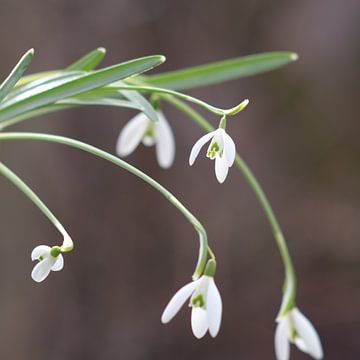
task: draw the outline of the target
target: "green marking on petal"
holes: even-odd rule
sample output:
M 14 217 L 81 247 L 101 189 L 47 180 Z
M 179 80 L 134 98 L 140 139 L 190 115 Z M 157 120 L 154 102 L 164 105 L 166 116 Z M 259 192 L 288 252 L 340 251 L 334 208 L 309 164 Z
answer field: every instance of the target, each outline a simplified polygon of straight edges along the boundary
M 149 126 L 146 131 L 144 135 L 144 137 L 148 137 L 153 138 L 154 136 L 154 130 L 153 126 Z
M 213 160 L 216 156 L 216 155 L 219 151 L 220 150 L 220 146 L 219 146 L 218 142 L 214 142 L 208 150 L 207 154 L 207 158 L 208 157 Z M 221 153 L 220 155 L 222 155 Z
M 45 259 L 43 258 L 45 257 L 41 256 L 39 257 L 39 261 L 41 261 Z
M 205 301 L 203 295 L 204 294 L 200 294 L 195 297 L 191 299 L 191 304 L 193 307 L 197 307 L 204 308 L 205 306 Z

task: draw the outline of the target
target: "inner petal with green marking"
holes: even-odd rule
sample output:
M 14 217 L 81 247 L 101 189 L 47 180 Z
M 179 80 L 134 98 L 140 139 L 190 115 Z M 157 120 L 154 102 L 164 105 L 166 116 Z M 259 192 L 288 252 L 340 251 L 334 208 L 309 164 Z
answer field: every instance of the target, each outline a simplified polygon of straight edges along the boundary
M 199 307 L 205 309 L 205 301 L 204 297 L 202 293 L 201 293 L 196 296 L 192 298 L 191 299 L 191 306 L 194 307 Z
M 216 156 L 218 152 L 219 154 L 220 147 L 218 143 L 218 142 L 214 141 L 216 142 L 211 143 L 210 147 L 208 149 L 207 153 L 207 157 L 208 157 L 213 160 Z
M 150 121 L 149 120 L 149 124 L 143 136 L 143 141 L 144 145 L 150 146 L 154 145 L 155 141 L 155 137 L 154 124 Z

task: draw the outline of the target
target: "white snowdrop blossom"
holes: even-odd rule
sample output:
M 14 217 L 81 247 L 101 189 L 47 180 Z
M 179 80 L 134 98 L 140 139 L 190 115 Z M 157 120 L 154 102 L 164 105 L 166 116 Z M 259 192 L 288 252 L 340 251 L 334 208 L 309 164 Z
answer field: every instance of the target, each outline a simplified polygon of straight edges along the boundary
M 132 153 L 141 142 L 146 146 L 151 146 L 155 145 L 156 149 L 156 154 L 159 165 L 163 168 L 168 168 L 173 164 L 175 156 L 175 140 L 171 128 L 162 111 L 158 110 L 157 112 L 159 123 L 155 123 L 148 118 L 144 113 L 139 113 L 128 122 L 121 131 L 118 138 L 116 146 L 116 151 L 119 156 L 124 157 Z
M 61 248 L 58 246 L 50 247 L 46 245 L 39 245 L 33 249 L 31 256 L 32 261 L 38 260 L 39 261 L 34 267 L 31 274 L 33 280 L 37 282 L 42 282 L 49 275 L 50 271 L 58 271 L 62 270 L 64 265 L 64 261 L 63 257 L 61 253 Z
M 189 164 L 191 167 L 194 163 L 202 147 L 211 139 L 210 145 L 209 145 L 206 156 L 212 160 L 216 159 L 215 160 L 215 171 L 216 177 L 219 183 L 223 183 L 226 178 L 228 173 L 228 169 L 233 165 L 236 155 L 235 144 L 231 137 L 227 134 L 225 130 L 219 127 L 218 129 L 203 136 L 196 142 L 192 148 L 189 159 Z
M 283 316 L 280 317 L 277 321 L 278 323 L 275 334 L 275 351 L 277 360 L 290 360 L 290 343 L 294 344 L 302 351 L 310 355 L 315 359 L 323 359 L 323 351 L 319 336 L 311 323 L 297 308 L 294 308 Z
M 213 277 L 204 275 L 198 279 L 184 286 L 175 294 L 166 307 L 161 318 L 162 323 L 168 323 L 175 316 L 186 301 L 190 298 L 189 306 L 192 308 L 191 321 L 192 330 L 195 337 L 199 339 L 203 337 L 209 329 L 211 337 L 216 337 L 220 329 L 222 313 L 222 302 L 220 294 L 215 284 Z

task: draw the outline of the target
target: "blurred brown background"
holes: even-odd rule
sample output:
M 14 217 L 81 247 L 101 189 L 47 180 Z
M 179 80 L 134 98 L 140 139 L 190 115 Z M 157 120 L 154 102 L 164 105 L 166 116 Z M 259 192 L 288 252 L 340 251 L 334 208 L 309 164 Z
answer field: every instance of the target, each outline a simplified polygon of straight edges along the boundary
M 184 309 L 167 327 L 160 324 L 160 315 L 168 300 L 179 287 L 190 280 L 197 254 L 197 235 L 183 217 L 154 190 L 119 168 L 86 154 L 57 145 L 41 143 L 1 143 L 1 159 L 28 182 L 64 223 L 76 242 L 76 250 L 65 258 L 65 269 L 40 284 L 32 283 L 30 253 L 34 245 L 60 243 L 59 235 L 34 205 L 5 180 L 0 178 L 0 264 L 0 358 L 16 360 L 211 359 L 273 359 L 274 320 L 281 300 L 282 266 L 267 222 L 251 191 L 234 167 L 223 187 L 216 182 L 212 163 L 203 158 L 191 170 L 186 162 L 192 145 L 202 132 L 178 111 L 165 107 L 165 112 L 176 134 L 177 144 L 176 162 L 169 171 L 162 171 L 156 164 L 154 149 L 140 148 L 128 160 L 160 181 L 190 207 L 208 229 L 209 239 L 218 256 L 219 268 L 216 280 L 223 297 L 224 314 L 221 332 L 215 340 L 207 337 L 198 342 L 190 332 L 190 310 Z M 359 59 L 360 2 L 356 0 L 300 1 L 229 0 L 219 1 L 117 0 L 91 1 L 76 0 L 68 1 L 2 0 L 0 6 L 0 73 L 2 79 L 25 50 L 33 46 L 37 54 L 30 68 L 32 72 L 63 67 L 94 48 L 104 46 L 108 51 L 104 66 L 139 56 L 161 53 L 168 57 L 161 69 L 168 70 L 262 51 L 291 50 L 299 53 L 300 61 L 283 69 L 260 76 L 190 92 L 215 105 L 229 107 L 247 96 L 252 105 L 229 124 L 228 129 L 237 144 L 239 151 L 251 166 L 266 190 L 283 227 L 298 272 L 299 284 L 298 305 L 317 327 L 322 339 L 327 359 L 360 359 L 360 224 Z M 12 130 L 50 132 L 80 139 L 112 152 L 119 130 L 135 112 L 120 109 L 86 108 L 42 117 L 14 126 Z M 292 359 L 308 358 L 293 348 Z M 217 119 L 207 115 L 214 124 Z

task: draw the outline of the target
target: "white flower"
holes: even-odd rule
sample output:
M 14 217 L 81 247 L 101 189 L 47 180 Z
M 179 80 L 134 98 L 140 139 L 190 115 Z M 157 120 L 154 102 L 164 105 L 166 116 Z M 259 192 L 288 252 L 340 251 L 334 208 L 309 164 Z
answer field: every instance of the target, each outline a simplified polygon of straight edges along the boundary
M 173 133 L 168 122 L 162 112 L 158 110 L 157 113 L 159 122 L 156 124 L 147 117 L 144 113 L 140 113 L 134 117 L 124 126 L 119 135 L 116 146 L 116 151 L 119 156 L 123 157 L 132 153 L 141 142 L 146 146 L 151 146 L 156 145 L 156 154 L 159 165 L 163 168 L 169 168 L 173 163 L 175 155 L 175 142 Z
M 191 322 L 192 329 L 194 336 L 200 339 L 206 334 L 207 330 L 209 330 L 211 336 L 214 337 L 218 334 L 220 328 L 222 313 L 222 303 L 221 298 L 212 276 L 203 275 L 201 278 L 182 287 L 173 297 L 168 304 L 163 313 L 161 319 L 162 323 L 168 323 L 175 316 L 186 301 L 190 298 L 189 306 L 192 307 Z
M 39 245 L 33 249 L 31 256 L 32 261 L 38 260 L 39 262 L 34 267 L 31 274 L 33 280 L 37 282 L 42 282 L 49 275 L 50 271 L 58 271 L 62 270 L 64 265 L 64 261 L 63 257 L 61 253 L 61 248 L 57 246 L 51 247 L 44 245 Z
M 323 351 L 320 339 L 315 329 L 308 319 L 296 308 L 293 309 L 283 316 L 278 319 L 278 323 L 275 335 L 275 351 L 277 360 L 288 360 L 290 357 L 290 343 L 294 343 L 300 350 L 310 355 L 316 359 L 323 359 Z
M 198 140 L 194 145 L 192 149 L 190 154 L 189 161 L 190 166 L 192 166 L 196 159 L 201 149 L 205 143 L 212 139 L 208 148 L 207 153 L 207 157 L 211 159 L 215 159 L 215 171 L 216 177 L 219 183 L 223 183 L 226 178 L 228 173 L 228 169 L 233 165 L 235 158 L 236 154 L 234 141 L 232 139 L 222 128 L 218 128 L 218 129 L 205 135 Z

